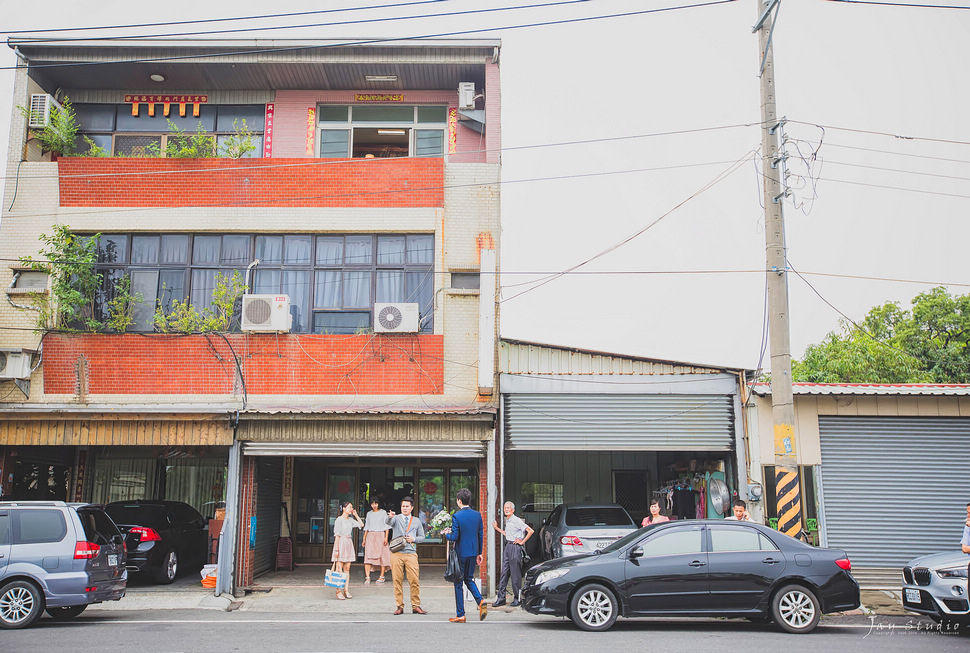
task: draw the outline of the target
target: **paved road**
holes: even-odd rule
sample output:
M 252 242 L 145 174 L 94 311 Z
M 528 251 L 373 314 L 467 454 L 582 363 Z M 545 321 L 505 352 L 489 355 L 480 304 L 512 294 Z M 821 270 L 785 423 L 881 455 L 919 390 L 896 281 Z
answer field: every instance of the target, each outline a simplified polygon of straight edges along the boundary
M 154 653 L 174 651 L 234 651 L 267 653 L 273 651 L 326 652 L 356 651 L 393 652 L 417 650 L 433 653 L 446 650 L 495 652 L 499 650 L 534 651 L 668 651 L 743 650 L 754 651 L 798 649 L 861 653 L 966 652 L 970 646 L 970 636 L 926 632 L 930 624 L 904 618 L 828 617 L 812 635 L 789 636 L 772 627 L 739 620 L 621 620 L 607 633 L 583 633 L 566 621 L 507 618 L 458 625 L 446 622 L 446 615 L 379 617 L 345 621 L 304 614 L 170 610 L 153 611 L 87 611 L 70 624 L 55 623 L 46 617 L 29 630 L 0 632 L 0 651 L 37 652 L 63 651 L 98 652 L 145 650 Z

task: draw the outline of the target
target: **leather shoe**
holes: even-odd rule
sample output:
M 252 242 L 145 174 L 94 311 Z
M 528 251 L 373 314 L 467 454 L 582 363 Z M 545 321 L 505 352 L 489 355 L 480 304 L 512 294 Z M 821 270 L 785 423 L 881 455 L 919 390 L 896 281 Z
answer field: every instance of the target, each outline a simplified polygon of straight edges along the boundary
M 496 608 L 501 607 L 506 605 L 506 601 L 504 599 L 502 600 L 497 600 L 492 604 L 491 608 Z
M 456 623 L 465 623 L 467 619 L 463 616 L 461 617 L 455 617 L 449 618 L 449 622 Z
M 519 600 L 516 600 L 511 603 L 510 602 L 510 607 L 519 607 L 521 604 Z
M 487 611 L 488 605 L 486 601 L 482 600 L 479 606 L 479 611 L 480 621 L 485 619 L 487 615 Z
M 412 613 L 417 614 L 422 614 L 420 615 L 428 614 L 428 612 L 420 607 L 413 607 L 412 612 Z
M 394 612 L 393 614 L 395 615 L 399 615 L 403 614 L 403 607 L 398 607 Z

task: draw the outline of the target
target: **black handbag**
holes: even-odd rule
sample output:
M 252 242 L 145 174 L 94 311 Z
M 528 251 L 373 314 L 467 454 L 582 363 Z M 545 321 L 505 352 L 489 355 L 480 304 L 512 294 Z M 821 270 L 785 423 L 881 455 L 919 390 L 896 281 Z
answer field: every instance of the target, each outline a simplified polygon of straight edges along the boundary
M 444 580 L 448 582 L 455 583 L 459 582 L 463 580 L 463 576 L 458 556 L 456 550 L 452 549 L 450 552 L 444 576 Z

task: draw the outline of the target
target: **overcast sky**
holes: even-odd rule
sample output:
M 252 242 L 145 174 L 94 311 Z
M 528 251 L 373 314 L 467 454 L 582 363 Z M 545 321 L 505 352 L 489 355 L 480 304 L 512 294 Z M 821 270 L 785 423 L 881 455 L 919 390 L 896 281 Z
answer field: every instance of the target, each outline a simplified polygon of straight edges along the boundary
M 476 15 L 279 31 L 276 36 L 294 38 L 414 36 L 501 27 L 498 31 L 461 34 L 455 38 L 501 38 L 503 169 L 501 330 L 504 337 L 674 360 L 757 368 L 762 338 L 765 250 L 759 171 L 760 117 L 757 36 L 750 32 L 758 14 L 758 0 L 576 23 L 511 29 L 516 25 L 704 3 L 700 0 L 590 0 L 568 5 Z M 958 294 L 970 292 L 967 249 L 970 233 L 970 112 L 966 72 L 970 63 L 970 10 L 891 7 L 821 0 L 783 0 L 774 34 L 778 113 L 793 121 L 786 126 L 792 196 L 784 206 L 790 262 L 806 279 L 790 276 L 792 347 L 795 357 L 837 327 L 840 311 L 858 320 L 874 305 L 893 300 L 907 304 L 914 295 L 942 283 Z M 152 4 L 47 0 L 38 11 L 4 0 L 4 30 L 42 29 L 245 16 L 355 6 L 351 3 L 257 2 L 246 0 Z M 316 16 L 128 31 L 143 34 L 262 25 L 289 25 L 522 5 L 527 2 L 447 2 Z M 0 70 L 0 134 L 7 134 L 11 107 L 12 73 Z M 583 267 L 539 286 L 536 279 L 567 270 L 619 244 Z M 14 65 L 12 50 L 2 48 L 0 67 Z

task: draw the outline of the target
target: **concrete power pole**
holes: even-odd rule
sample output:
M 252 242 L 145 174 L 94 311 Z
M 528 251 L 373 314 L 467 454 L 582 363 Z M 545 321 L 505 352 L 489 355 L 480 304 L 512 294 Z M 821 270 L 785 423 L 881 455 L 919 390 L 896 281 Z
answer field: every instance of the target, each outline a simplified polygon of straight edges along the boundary
M 782 176 L 784 154 L 779 150 L 778 133 L 783 124 L 777 119 L 772 46 L 774 20 L 767 20 L 774 9 L 776 17 L 780 0 L 758 0 L 758 22 L 752 30 L 758 32 L 760 49 L 760 73 L 766 252 L 766 268 L 768 291 L 768 323 L 771 358 L 771 389 L 775 458 L 775 493 L 777 504 L 778 530 L 794 537 L 802 531 L 801 516 L 800 487 L 793 432 L 794 413 L 791 371 L 788 283 L 784 221 L 782 201 L 786 193 Z

